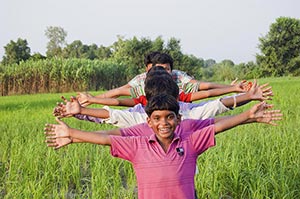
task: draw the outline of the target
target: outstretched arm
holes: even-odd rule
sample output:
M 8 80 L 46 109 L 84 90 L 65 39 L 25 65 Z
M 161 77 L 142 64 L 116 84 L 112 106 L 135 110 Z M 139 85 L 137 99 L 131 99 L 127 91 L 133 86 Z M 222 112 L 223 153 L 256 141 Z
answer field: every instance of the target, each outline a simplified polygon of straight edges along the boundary
M 212 82 L 202 82 L 201 80 L 198 88 L 199 91 L 204 90 L 206 90 L 218 88 L 223 88 L 231 86 L 232 85 L 220 84 Z M 191 83 L 196 83 L 197 81 L 198 80 L 194 80 L 194 79 L 189 82 Z
M 77 129 L 71 128 L 63 122 L 57 118 L 56 117 L 56 122 L 57 120 L 58 124 L 46 124 L 45 127 L 46 142 L 48 147 L 53 147 L 56 149 L 58 149 L 69 144 L 74 143 L 79 143 L 79 142 L 96 144 L 103 145 L 110 145 L 111 141 L 109 135 L 121 135 L 121 133 L 119 129 L 115 129 L 108 131 L 90 132 L 82 131 Z
M 77 114 L 87 115 L 99 118 L 109 118 L 109 113 L 106 109 L 100 108 L 91 108 L 83 107 L 81 106 L 76 98 L 72 96 L 69 101 L 64 97 L 62 96 L 63 101 L 64 99 L 65 104 L 63 103 L 59 103 L 55 108 L 53 114 L 54 116 L 62 118 L 63 117 L 68 117 L 73 116 Z
M 90 94 L 88 94 L 89 97 L 100 98 L 116 98 L 120 96 L 130 96 L 130 86 L 131 85 L 127 84 L 120 87 L 113 89 L 110 90 L 104 93 L 94 96 L 93 96 Z M 93 103 L 88 101 L 84 98 L 81 98 L 79 94 L 78 99 L 79 101 L 82 106 L 87 106 L 91 104 Z
M 223 88 L 215 88 L 207 90 L 201 90 L 197 92 L 192 93 L 191 96 L 191 101 L 194 101 L 206 98 L 218 96 L 234 92 L 246 92 L 246 90 L 244 90 L 244 82 L 241 82 L 241 83 L 233 85 L 228 86 Z
M 252 85 L 249 91 L 245 93 L 229 97 L 222 98 L 221 101 L 226 107 L 231 107 L 235 108 L 235 106 L 240 106 L 249 102 L 253 100 L 263 101 L 266 100 L 272 100 L 272 98 L 271 98 L 273 95 L 272 88 L 268 85 L 270 84 L 264 84 L 260 86 L 258 85 L 256 80 L 254 80 Z
M 274 107 L 271 105 L 269 105 L 264 102 L 260 102 L 248 110 L 240 114 L 234 116 L 230 116 L 218 118 L 215 119 L 215 130 L 216 134 L 227 130 L 239 125 L 244 124 L 256 122 L 260 123 L 264 123 L 272 125 L 278 125 L 272 121 L 274 121 L 281 120 L 283 115 L 280 112 L 280 110 L 266 110 Z
M 84 106 L 86 104 L 99 104 L 113 106 L 125 106 L 130 107 L 135 105 L 135 103 L 133 99 L 129 98 L 119 99 L 121 98 L 102 98 L 90 95 L 91 94 L 83 93 L 78 93 L 77 96 L 77 98 L 80 104 Z

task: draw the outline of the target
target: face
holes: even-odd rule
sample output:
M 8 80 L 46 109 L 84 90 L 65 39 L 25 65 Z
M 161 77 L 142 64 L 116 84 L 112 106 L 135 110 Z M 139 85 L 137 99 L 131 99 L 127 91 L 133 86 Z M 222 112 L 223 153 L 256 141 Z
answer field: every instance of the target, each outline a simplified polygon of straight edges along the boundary
M 170 64 L 156 64 L 160 66 L 162 66 L 170 75 L 172 71 L 171 70 Z M 152 68 L 152 64 L 148 64 L 146 67 L 147 72 Z
M 174 132 L 176 128 L 180 121 L 180 115 L 176 115 L 174 112 L 166 110 L 155 110 L 147 120 L 149 127 L 152 128 L 155 133 L 157 138 L 161 141 L 168 140 L 172 140 L 174 135 Z

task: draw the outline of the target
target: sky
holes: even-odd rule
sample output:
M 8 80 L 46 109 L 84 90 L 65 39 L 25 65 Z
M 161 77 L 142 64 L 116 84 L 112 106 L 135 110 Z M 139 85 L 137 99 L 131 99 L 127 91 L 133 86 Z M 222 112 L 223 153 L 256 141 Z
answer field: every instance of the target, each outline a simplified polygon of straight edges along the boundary
M 45 55 L 48 40 L 44 33 L 48 26 L 60 26 L 67 32 L 66 42 L 71 43 L 75 40 L 79 40 L 88 45 L 94 44 L 108 46 L 117 40 L 117 35 L 124 36 L 126 40 L 135 36 L 139 38 L 148 38 L 153 40 L 160 35 L 166 43 L 172 37 L 180 40 L 182 53 L 205 59 L 213 59 L 219 62 L 225 59 L 230 59 L 236 64 L 255 61 L 255 55 L 260 52 L 259 47 L 259 38 L 265 36 L 268 32 L 271 24 L 275 22 L 277 18 L 284 16 L 300 19 L 300 0 L 153 0 L 149 1 L 141 0 L 28 0 L 24 1 L 18 0 L 0 0 L 0 61 L 5 53 L 4 47 L 12 40 L 16 42 L 18 38 L 26 39 L 32 53 L 40 53 Z

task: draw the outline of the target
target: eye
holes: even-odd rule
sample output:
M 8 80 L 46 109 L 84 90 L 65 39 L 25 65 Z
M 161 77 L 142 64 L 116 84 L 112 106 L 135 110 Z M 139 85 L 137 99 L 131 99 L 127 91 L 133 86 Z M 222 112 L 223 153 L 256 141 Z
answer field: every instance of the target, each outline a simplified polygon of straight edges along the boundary
M 153 120 L 155 121 L 159 121 L 159 117 L 154 117 Z
M 168 115 L 167 119 L 170 120 L 174 119 L 175 116 L 173 114 L 169 114 L 171 115 Z

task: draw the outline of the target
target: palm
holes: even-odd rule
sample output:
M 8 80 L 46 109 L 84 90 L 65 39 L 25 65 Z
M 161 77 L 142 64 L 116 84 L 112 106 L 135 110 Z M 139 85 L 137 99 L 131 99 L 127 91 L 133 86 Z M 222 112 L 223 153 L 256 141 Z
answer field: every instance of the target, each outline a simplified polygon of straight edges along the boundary
M 251 108 L 250 112 L 251 114 L 250 118 L 252 118 L 256 120 L 256 122 L 269 124 L 272 125 L 278 125 L 272 121 L 276 121 L 281 120 L 283 115 L 280 110 L 266 110 L 273 107 L 273 105 L 266 104 L 265 102 L 261 102 L 261 103 L 255 105 Z
M 67 145 L 71 143 L 73 141 L 69 138 L 56 138 L 55 140 L 55 144 L 56 144 L 55 148 L 58 149 Z
M 72 101 L 68 101 L 65 106 L 65 115 L 72 115 L 79 114 L 80 112 L 80 108 L 81 110 L 80 103 L 79 105 L 78 101 L 74 100 Z
M 89 102 L 89 98 L 94 96 L 90 95 L 92 94 L 86 93 L 78 93 L 77 97 L 78 101 L 81 105 L 85 106 L 90 104 Z

